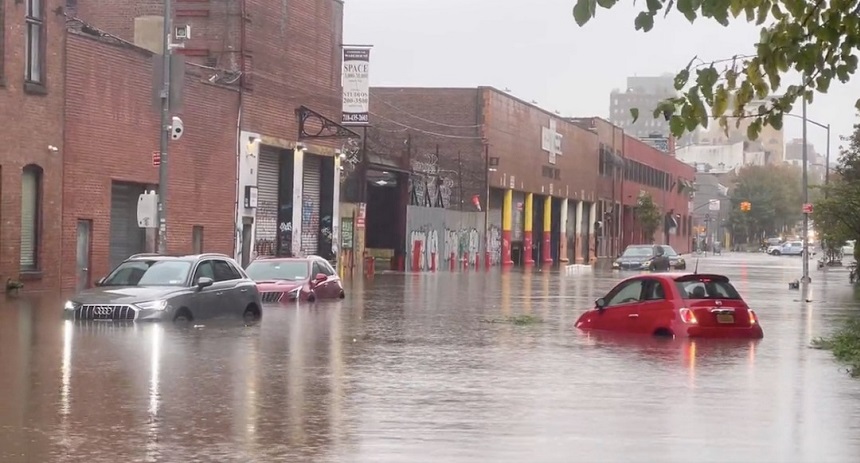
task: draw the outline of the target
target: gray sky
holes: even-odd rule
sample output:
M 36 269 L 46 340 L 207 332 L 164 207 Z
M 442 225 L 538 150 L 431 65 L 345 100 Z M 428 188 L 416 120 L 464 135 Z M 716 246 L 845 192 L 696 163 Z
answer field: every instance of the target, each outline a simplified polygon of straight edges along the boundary
M 378 86 L 469 86 L 486 85 L 511 89 L 513 94 L 528 101 L 535 100 L 543 108 L 572 116 L 608 116 L 610 90 L 624 87 L 626 76 L 674 73 L 696 55 L 705 60 L 725 59 L 737 54 L 751 53 L 758 33 L 754 26 L 740 22 L 727 28 L 705 20 L 692 25 L 675 12 L 666 19 L 659 18 L 654 30 L 646 34 L 634 30 L 633 21 L 637 10 L 632 1 L 625 1 L 611 10 L 598 10 L 598 16 L 583 28 L 578 27 L 572 17 L 573 0 L 347 0 L 345 8 L 345 43 L 374 44 L 371 56 L 371 83 Z M 808 118 L 832 126 L 832 160 L 836 158 L 839 144 L 838 135 L 848 135 L 857 120 L 853 106 L 860 93 L 859 74 L 852 83 L 832 85 L 828 95 L 818 95 L 808 109 Z M 825 147 L 825 131 L 809 124 L 807 137 L 823 155 Z M 789 118 L 786 122 L 786 141 L 802 135 L 800 119 Z M 793 111 L 800 116 L 800 105 Z

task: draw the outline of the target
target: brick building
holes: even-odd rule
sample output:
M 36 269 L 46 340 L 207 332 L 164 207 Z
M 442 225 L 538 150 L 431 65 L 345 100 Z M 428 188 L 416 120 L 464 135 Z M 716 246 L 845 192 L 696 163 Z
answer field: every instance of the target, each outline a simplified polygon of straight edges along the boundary
M 487 253 L 492 263 L 525 265 L 587 262 L 620 250 L 623 245 L 648 241 L 633 221 L 632 209 L 641 190 L 650 194 L 666 214 L 671 244 L 681 251 L 686 251 L 688 223 L 687 209 L 694 171 L 680 161 L 615 128 L 603 119 L 566 119 L 493 88 L 372 88 L 373 123 L 383 146 L 391 147 L 386 163 L 407 171 L 411 179 L 409 198 L 385 209 L 388 216 L 406 214 L 406 262 L 414 262 L 418 270 L 452 268 L 467 260 L 472 266 Z M 624 204 L 624 219 L 612 217 L 612 203 Z M 435 191 L 429 201 L 417 192 Z M 368 211 L 368 233 L 372 232 L 372 217 Z M 659 242 L 666 240 L 663 232 L 654 239 Z M 479 216 L 488 210 L 485 224 Z M 612 172 L 616 172 L 616 182 L 611 182 Z M 409 149 L 399 150 L 406 143 Z
M 66 45 L 66 76 L 65 133 L 61 262 L 63 288 L 84 287 L 106 274 L 130 254 L 155 250 L 155 231 L 139 228 L 137 221 L 137 202 L 140 194 L 157 189 L 159 169 L 153 165 L 152 153 L 159 148 L 159 114 L 152 105 L 152 61 L 161 58 L 144 49 L 123 43 L 108 43 L 91 35 L 69 31 Z M 189 67 L 185 75 L 183 108 L 173 113 L 182 118 L 185 130 L 183 137 L 169 144 L 167 224 L 168 253 L 214 252 L 231 253 L 233 246 L 235 183 L 224 180 L 236 177 L 236 139 L 235 124 L 238 108 L 238 92 L 234 89 L 206 81 L 196 67 Z
M 153 56 L 162 50 L 162 2 L 111 2 L 100 0 L 15 2 L 0 0 L 0 23 L 5 26 L 0 39 L 0 118 L 5 129 L 0 137 L 0 222 L 0 277 L 24 281 L 28 290 L 85 287 L 130 253 L 152 249 L 155 236 L 136 224 L 137 197 L 141 192 L 157 188 L 158 175 L 151 156 L 158 148 L 158 113 L 152 109 Z M 187 62 L 182 106 L 171 111 L 183 119 L 186 134 L 171 146 L 167 215 L 169 252 L 215 251 L 235 254 L 244 262 L 259 254 L 330 254 L 337 235 L 339 172 L 338 148 L 357 135 L 332 122 L 341 110 L 340 74 L 343 3 L 337 0 L 318 2 L 222 2 L 178 0 L 175 4 L 174 27 L 191 26 L 192 33 L 179 51 Z M 37 33 L 43 46 L 31 51 L 24 43 L 29 34 Z
M 191 37 L 183 40 L 184 48 L 178 50 L 189 62 L 205 67 L 204 77 L 212 82 L 235 85 L 238 91 L 237 114 L 233 124 L 241 129 L 235 150 L 239 167 L 236 210 L 235 255 L 245 263 L 257 255 L 332 254 L 332 242 L 337 240 L 339 169 L 337 152 L 347 138 L 358 136 L 333 123 L 341 109 L 341 57 L 343 3 L 338 0 L 311 2 L 289 2 L 261 1 L 217 2 L 209 0 L 176 0 L 174 27 L 190 26 Z M 154 51 L 161 50 L 162 1 L 118 2 L 103 0 L 78 0 L 73 13 L 100 29 Z M 246 202 L 255 197 L 257 203 Z
M 601 231 L 603 245 L 600 250 L 601 255 L 611 256 L 623 251 L 627 245 L 651 242 L 671 244 L 679 253 L 688 252 L 692 235 L 691 214 L 689 209 L 695 176 L 695 168 L 631 135 L 602 118 L 571 118 L 570 120 L 598 135 L 599 145 L 598 149 L 599 167 L 597 171 L 599 195 L 598 214 L 606 225 Z M 652 237 L 645 236 L 635 220 L 634 209 L 641 193 L 648 193 L 664 214 L 664 226 Z
M 60 275 L 60 242 L 62 205 L 63 131 L 64 86 L 63 69 L 64 18 L 55 14 L 54 10 L 64 4 L 60 0 L 24 1 L 0 0 L 0 121 L 0 224 L 0 282 L 5 285 L 7 280 L 22 281 L 27 289 L 57 288 Z M 38 47 L 27 47 L 28 40 L 42 45 Z

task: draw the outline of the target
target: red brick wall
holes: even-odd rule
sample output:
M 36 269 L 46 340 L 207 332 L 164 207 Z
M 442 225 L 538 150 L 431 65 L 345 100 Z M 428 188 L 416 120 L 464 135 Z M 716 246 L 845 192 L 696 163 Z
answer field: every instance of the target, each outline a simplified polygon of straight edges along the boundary
M 338 0 L 240 0 L 233 2 L 206 0 L 179 0 L 174 2 L 176 15 L 174 25 L 190 24 L 192 37 L 181 51 L 191 61 L 202 65 L 210 57 L 218 68 L 238 71 L 244 68 L 247 91 L 243 95 L 243 129 L 295 142 L 299 134 L 295 111 L 298 106 L 304 105 L 336 122 L 340 122 L 341 100 L 341 53 L 343 13 L 343 3 Z M 135 2 L 108 0 L 79 0 L 75 15 L 96 27 L 133 42 L 135 17 L 162 14 L 163 2 L 156 0 L 144 0 Z M 338 149 L 344 140 L 315 140 L 314 144 Z M 241 33 L 244 25 L 244 41 Z M 246 20 L 242 21 L 243 9 Z
M 117 180 L 154 184 L 158 182 L 158 169 L 151 165 L 151 152 L 158 149 L 159 115 L 151 106 L 151 58 L 148 53 L 99 42 L 89 37 L 69 33 L 67 47 L 67 68 L 66 141 L 62 249 L 63 273 L 62 288 L 72 288 L 75 284 L 76 220 L 93 219 L 93 238 L 90 274 L 94 277 L 103 276 L 108 270 L 111 191 L 111 180 Z M 184 122 L 185 132 L 181 139 L 170 144 L 168 220 L 169 253 L 188 253 L 192 251 L 192 226 L 204 226 L 204 251 L 232 254 L 236 192 L 236 128 L 238 101 L 237 92 L 203 82 L 189 73 L 185 81 L 183 112 L 178 114 Z
M 475 211 L 471 201 L 472 196 L 479 193 L 483 205 L 485 196 L 484 151 L 481 131 L 480 96 L 477 88 L 396 88 L 374 87 L 371 91 L 371 121 L 373 129 L 369 131 L 368 147 L 370 152 L 406 169 L 410 168 L 409 161 L 405 158 L 406 148 L 405 141 L 411 137 L 412 161 L 425 162 L 426 155 L 435 154 L 438 145 L 439 169 L 452 171 L 451 177 L 454 182 L 449 208 Z M 463 194 L 459 192 L 461 183 Z
M 38 95 L 25 93 L 23 83 L 25 62 L 24 49 L 25 30 L 23 18 L 24 6 L 11 0 L 0 0 L 5 3 L 5 24 L 0 32 L 4 37 L 4 56 L 0 56 L 0 78 L 4 83 L 0 84 L 0 225 L 0 283 L 4 286 L 8 278 L 19 279 L 20 247 L 21 169 L 28 164 L 36 164 L 43 169 L 41 212 L 41 224 L 38 255 L 40 272 L 30 275 L 25 284 L 25 290 L 56 289 L 60 272 L 59 253 L 60 216 L 62 203 L 63 115 L 63 57 L 62 50 L 65 34 L 65 19 L 51 12 L 65 3 L 59 0 L 45 0 L 46 56 L 45 66 L 47 93 Z M 57 146 L 58 152 L 49 152 L 48 145 Z
M 553 196 L 581 199 L 585 190 L 585 199 L 590 201 L 597 189 L 598 155 L 598 137 L 593 133 L 558 116 L 492 88 L 484 87 L 483 92 L 485 104 L 487 137 L 493 153 L 500 158 L 497 176 L 515 176 L 516 190 L 549 195 L 551 187 Z M 548 164 L 548 152 L 542 150 L 542 127 L 547 127 L 552 118 L 557 122 L 556 130 L 563 135 L 562 146 L 563 154 L 558 156 L 556 165 Z M 543 165 L 561 170 L 559 179 L 550 179 L 542 176 Z M 499 185 L 497 178 L 490 185 Z
M 250 55 L 245 68 L 250 70 L 251 88 L 243 97 L 243 129 L 289 140 L 297 140 L 298 128 L 295 111 L 298 106 L 304 105 L 336 122 L 341 120 L 341 55 L 343 4 L 335 0 L 291 0 L 287 3 L 268 0 L 247 0 L 246 9 L 251 21 L 247 26 L 245 46 Z M 339 148 L 344 140 L 314 140 L 313 144 Z

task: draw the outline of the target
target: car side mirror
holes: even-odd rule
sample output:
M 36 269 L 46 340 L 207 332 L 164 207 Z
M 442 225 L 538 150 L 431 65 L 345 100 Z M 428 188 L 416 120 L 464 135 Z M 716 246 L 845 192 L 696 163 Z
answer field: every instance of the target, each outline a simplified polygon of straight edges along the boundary
M 214 280 L 212 278 L 206 277 L 200 277 L 197 281 L 197 288 L 199 289 L 203 289 L 207 287 L 211 286 L 214 284 Z
M 595 300 L 595 306 L 598 310 L 602 310 L 606 308 L 606 302 L 604 298 L 599 298 Z
M 315 283 L 319 283 L 324 282 L 327 278 L 327 276 L 326 275 L 322 273 L 317 273 L 314 279 Z

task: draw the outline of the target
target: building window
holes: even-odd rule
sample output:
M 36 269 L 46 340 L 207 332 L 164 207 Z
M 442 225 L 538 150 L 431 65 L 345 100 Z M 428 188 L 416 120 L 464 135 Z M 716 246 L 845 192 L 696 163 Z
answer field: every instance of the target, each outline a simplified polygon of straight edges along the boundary
M 41 188 L 43 171 L 39 166 L 30 164 L 24 167 L 22 174 L 21 196 L 20 251 L 20 271 L 36 271 L 39 267 L 38 253 L 39 249 L 41 205 Z
M 203 226 L 193 226 L 192 231 L 192 238 L 193 254 L 203 254 Z
M 29 83 L 44 85 L 44 73 L 45 53 L 44 40 L 45 36 L 44 11 L 43 0 L 27 0 L 26 17 L 26 44 L 25 42 L 26 57 L 25 80 Z

